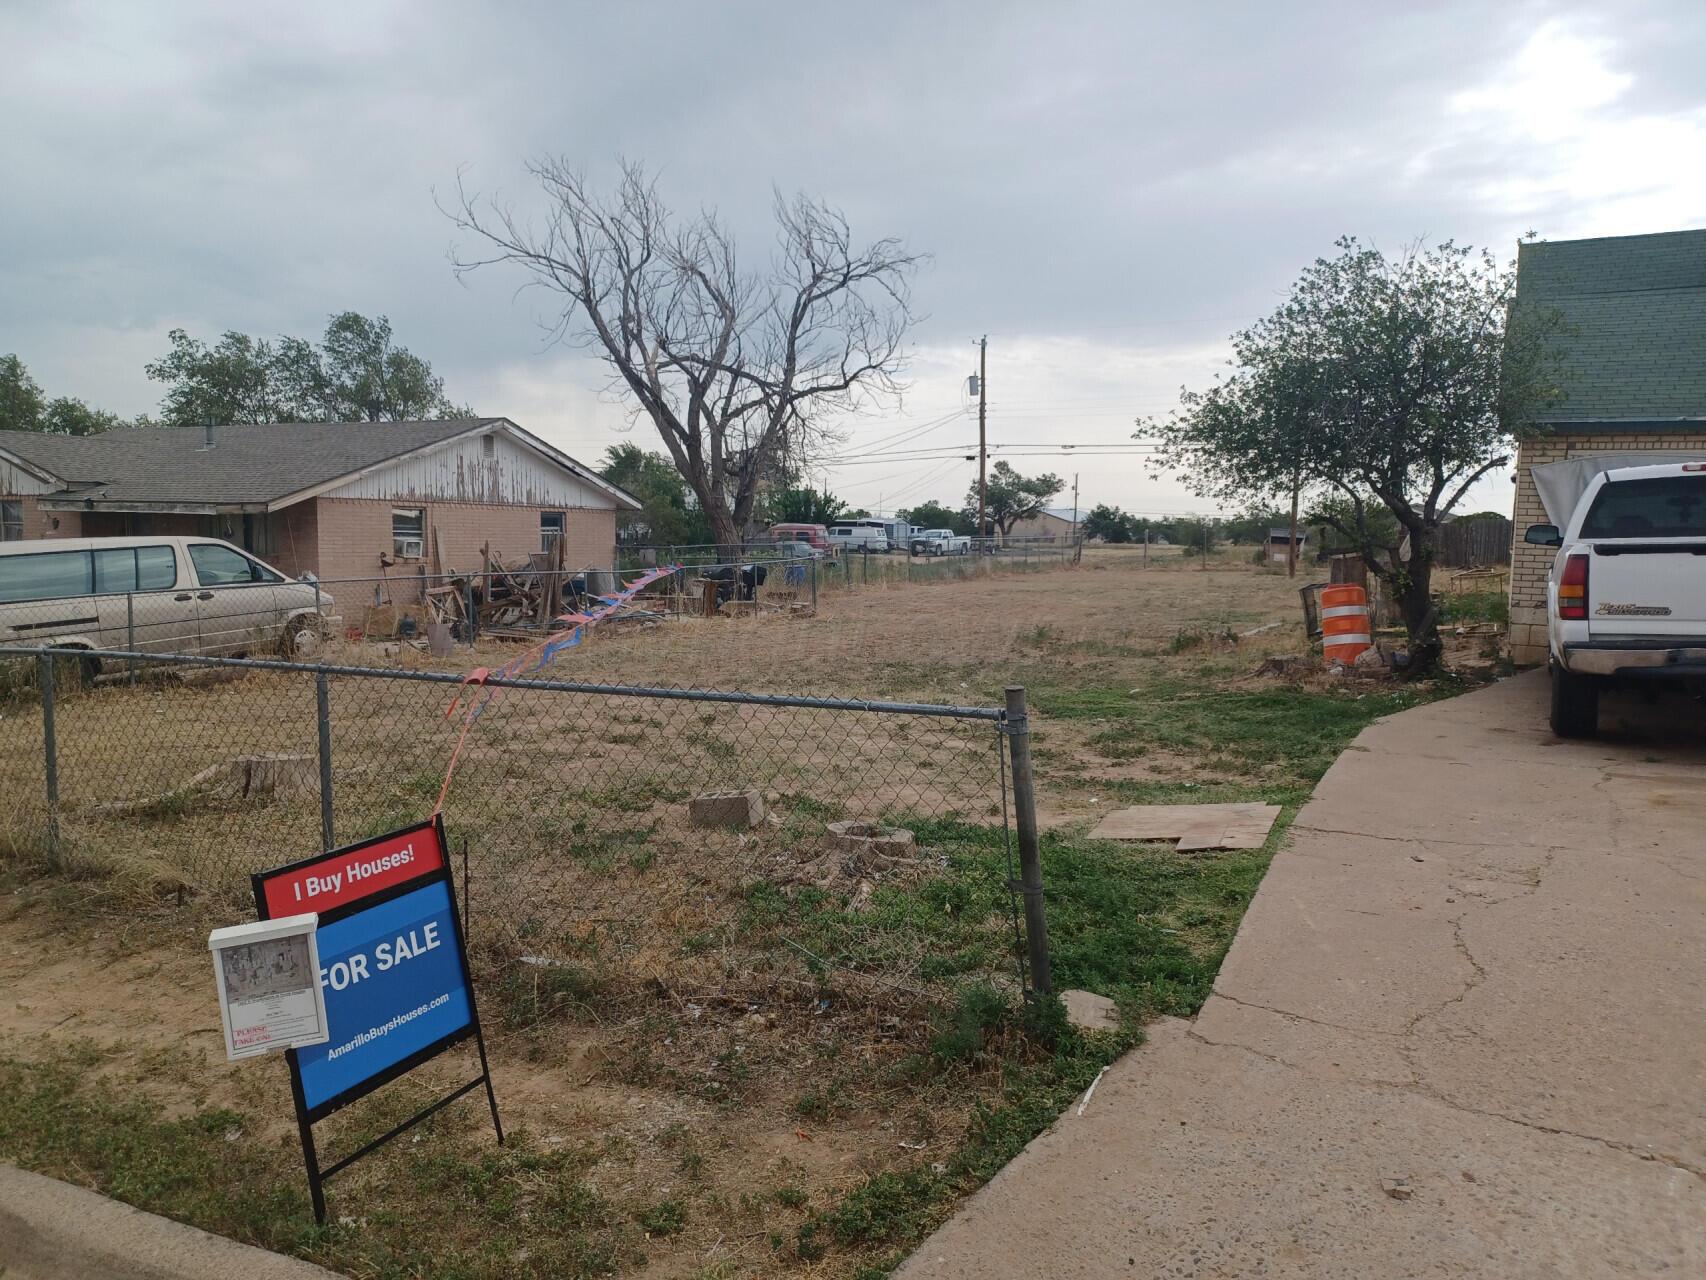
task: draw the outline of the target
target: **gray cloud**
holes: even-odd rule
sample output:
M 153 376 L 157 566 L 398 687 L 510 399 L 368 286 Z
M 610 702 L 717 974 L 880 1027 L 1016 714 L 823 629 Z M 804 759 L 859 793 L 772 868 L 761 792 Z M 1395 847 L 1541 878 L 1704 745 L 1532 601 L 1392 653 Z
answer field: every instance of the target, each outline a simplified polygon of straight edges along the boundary
M 1524 230 L 1572 234 L 1612 192 L 1579 189 L 1580 174 L 1496 113 L 1454 109 L 1458 96 L 1497 83 L 1548 22 L 1602 43 L 1604 66 L 1633 80 L 1594 116 L 1607 124 L 1698 115 L 1706 9 L 1690 0 L 1627 4 L 1608 17 L 1592 4 L 1088 5 L 454 4 L 419 2 L 390 6 L 0 6 L 0 44 L 14 51 L 0 90 L 7 197 L 0 205 L 0 351 L 17 350 L 48 388 L 133 413 L 156 402 L 135 354 L 161 348 L 166 328 L 312 333 L 337 308 L 389 313 L 405 342 L 435 362 L 458 397 L 516 394 L 521 407 L 479 399 L 483 411 L 545 414 L 564 438 L 593 445 L 619 413 L 592 405 L 597 373 L 542 346 L 535 322 L 550 300 L 495 272 L 458 283 L 445 258 L 454 235 L 431 202 L 465 165 L 471 184 L 529 201 L 522 160 L 551 150 L 607 173 L 618 152 L 650 162 L 678 206 L 716 205 L 757 255 L 767 251 L 770 186 L 807 190 L 844 206 L 861 234 L 897 234 L 936 257 L 919 285 L 921 345 L 942 352 L 985 330 L 1035 350 L 1198 352 L 1272 304 L 1301 266 L 1347 230 L 1389 245 L 1427 233 L 1508 248 Z M 1131 401 L 1147 405 L 1172 391 L 1132 376 Z M 1114 437 L 1129 412 L 1073 420 Z M 952 384 L 919 388 L 917 404 L 952 403 Z M 1016 390 L 1073 384 L 1067 369 Z M 1706 218 L 1706 207 L 1638 205 Z

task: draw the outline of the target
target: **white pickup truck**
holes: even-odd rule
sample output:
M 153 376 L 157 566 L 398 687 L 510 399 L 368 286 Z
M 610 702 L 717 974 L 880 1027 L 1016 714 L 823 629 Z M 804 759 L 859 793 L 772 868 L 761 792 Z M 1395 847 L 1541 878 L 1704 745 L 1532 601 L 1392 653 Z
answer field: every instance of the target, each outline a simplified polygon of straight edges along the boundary
M 909 542 L 909 552 L 914 555 L 967 555 L 970 549 L 970 537 L 954 534 L 951 529 L 929 529 L 914 535 Z
M 1611 469 L 1593 476 L 1562 530 L 1552 523 L 1529 526 L 1524 541 L 1558 548 L 1548 582 L 1548 626 L 1552 729 L 1562 737 L 1587 737 L 1597 732 L 1599 693 L 1608 684 L 1656 683 L 1671 686 L 1696 697 L 1706 695 L 1706 460 Z

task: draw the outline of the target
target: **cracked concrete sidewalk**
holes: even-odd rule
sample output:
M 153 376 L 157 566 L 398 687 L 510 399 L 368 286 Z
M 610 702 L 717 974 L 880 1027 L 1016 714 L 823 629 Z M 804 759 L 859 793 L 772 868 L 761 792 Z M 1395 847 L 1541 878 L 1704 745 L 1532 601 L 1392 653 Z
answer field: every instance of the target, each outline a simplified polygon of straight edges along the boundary
M 1044 1274 L 1054 1277 L 1574 1277 L 1706 1275 L 1706 797 L 1706 739 L 1695 704 L 1607 702 L 1608 731 L 1598 742 L 1562 743 L 1545 730 L 1545 674 L 1535 673 L 1386 719 L 1364 731 L 1321 781 L 1260 888 L 1206 1004 L 1194 1022 L 1166 1020 L 1106 1075 L 1082 1118 L 1070 1110 L 918 1250 L 896 1275 L 911 1280 Z M 1409 1199 L 1388 1196 L 1383 1180 L 1408 1179 Z

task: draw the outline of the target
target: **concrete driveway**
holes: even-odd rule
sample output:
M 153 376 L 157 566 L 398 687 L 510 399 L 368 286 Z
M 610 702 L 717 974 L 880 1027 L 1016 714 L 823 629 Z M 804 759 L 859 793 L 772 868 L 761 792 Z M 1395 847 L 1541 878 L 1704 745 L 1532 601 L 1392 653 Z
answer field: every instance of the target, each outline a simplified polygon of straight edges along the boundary
M 1654 713 L 1610 703 L 1602 740 L 1567 744 L 1545 730 L 1546 678 L 1533 672 L 1473 694 L 1400 714 L 1367 729 L 1324 777 L 1259 890 L 1209 1000 L 1194 1023 L 1168 1019 L 1103 1078 L 1082 1118 L 1069 1111 L 924 1245 L 897 1274 L 904 1277 L 1496 1277 L 1706 1276 L 1706 739 L 1698 705 L 1670 701 Z

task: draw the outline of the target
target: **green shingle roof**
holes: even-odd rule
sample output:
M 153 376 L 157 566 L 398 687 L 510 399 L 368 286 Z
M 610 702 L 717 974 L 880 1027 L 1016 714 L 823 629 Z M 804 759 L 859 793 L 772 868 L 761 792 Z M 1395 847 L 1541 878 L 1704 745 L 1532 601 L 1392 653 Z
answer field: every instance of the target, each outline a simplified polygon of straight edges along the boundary
M 1666 419 L 1706 419 L 1706 229 L 1651 235 L 1523 244 L 1519 250 L 1517 304 L 1556 308 L 1565 323 L 1561 339 L 1565 400 L 1545 410 L 1541 420 L 1554 424 L 1585 421 L 1662 423 Z

